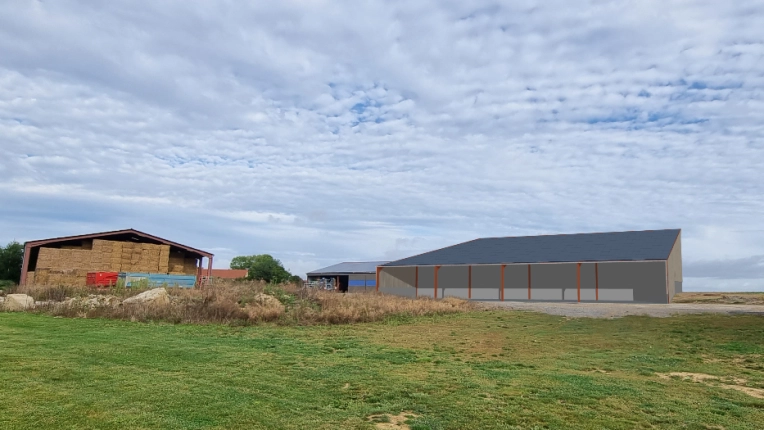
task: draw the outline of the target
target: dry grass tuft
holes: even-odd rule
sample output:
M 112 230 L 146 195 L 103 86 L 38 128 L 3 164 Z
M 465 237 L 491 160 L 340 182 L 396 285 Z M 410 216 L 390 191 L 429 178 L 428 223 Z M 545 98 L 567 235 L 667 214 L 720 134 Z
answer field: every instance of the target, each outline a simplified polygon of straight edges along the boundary
M 146 291 L 121 288 L 94 289 L 77 287 L 42 287 L 38 286 L 20 287 L 20 292 L 45 302 L 33 311 L 67 317 L 106 318 L 136 321 L 163 321 L 175 323 L 221 323 L 239 325 L 270 323 L 285 325 L 344 324 L 377 321 L 392 317 L 405 317 L 463 312 L 473 308 L 468 301 L 448 298 L 439 301 L 426 298 L 415 299 L 371 293 L 356 293 L 344 294 L 327 291 L 306 289 L 294 284 L 269 285 L 255 281 L 226 281 L 201 289 L 167 288 L 171 299 L 169 305 L 157 306 L 142 305 L 120 306 L 93 306 L 94 300 L 84 300 L 105 295 L 124 299 Z M 66 298 L 83 298 L 79 301 L 62 303 Z

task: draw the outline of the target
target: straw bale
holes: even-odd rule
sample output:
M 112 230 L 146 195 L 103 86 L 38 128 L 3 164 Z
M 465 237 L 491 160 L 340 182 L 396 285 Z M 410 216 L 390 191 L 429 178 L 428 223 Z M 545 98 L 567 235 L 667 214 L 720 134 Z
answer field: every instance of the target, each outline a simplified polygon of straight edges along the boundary
M 41 268 L 37 268 L 35 272 L 35 283 L 39 285 L 46 285 L 48 281 L 50 270 L 51 269 Z
M 28 271 L 27 274 L 26 280 L 27 284 L 31 285 L 35 285 L 35 278 L 36 274 L 35 271 Z

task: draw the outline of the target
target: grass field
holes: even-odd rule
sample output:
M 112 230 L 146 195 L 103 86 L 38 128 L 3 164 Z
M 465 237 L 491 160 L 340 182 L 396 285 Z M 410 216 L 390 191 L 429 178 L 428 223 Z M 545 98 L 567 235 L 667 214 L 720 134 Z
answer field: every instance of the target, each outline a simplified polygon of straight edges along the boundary
M 764 398 L 757 398 L 764 388 L 764 318 L 751 316 L 696 315 L 668 318 L 629 317 L 615 320 L 569 319 L 533 312 L 475 312 L 351 325 L 295 327 L 152 324 L 100 319 L 71 319 L 24 313 L 0 313 L 0 428 L 27 429 L 144 428 L 167 429 L 222 428 L 302 429 L 375 428 L 375 422 L 394 421 L 402 413 L 411 429 L 618 428 L 755 429 L 764 428 Z M 674 372 L 712 375 L 721 379 L 684 378 L 659 376 Z

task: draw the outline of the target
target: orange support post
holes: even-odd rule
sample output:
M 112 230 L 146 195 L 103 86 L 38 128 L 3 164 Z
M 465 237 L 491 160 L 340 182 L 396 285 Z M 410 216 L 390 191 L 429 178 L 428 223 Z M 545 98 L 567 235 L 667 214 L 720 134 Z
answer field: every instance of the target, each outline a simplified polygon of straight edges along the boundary
M 434 269 L 434 299 L 437 299 L 438 287 L 438 271 L 440 267 L 441 266 L 435 266 Z
M 581 269 L 582 263 L 578 263 L 577 266 L 577 301 L 580 302 L 581 300 Z
M 376 270 L 376 282 L 375 291 L 379 292 L 380 281 L 380 277 L 381 267 L 377 267 Z
M 500 296 L 500 300 L 504 302 L 504 296 L 505 296 L 504 292 L 505 276 L 505 271 L 506 265 L 504 264 L 505 265 L 501 265 L 501 281 Z
M 471 299 L 471 283 L 472 285 L 471 279 L 471 275 L 472 269 L 471 265 L 469 266 L 468 267 L 468 299 Z
M 528 300 L 531 300 L 531 266 L 529 263 L 528 268 Z
M 415 297 L 418 297 L 418 266 L 416 266 L 415 269 Z
M 598 301 L 598 284 L 599 286 L 598 277 L 598 263 L 595 263 L 595 300 Z

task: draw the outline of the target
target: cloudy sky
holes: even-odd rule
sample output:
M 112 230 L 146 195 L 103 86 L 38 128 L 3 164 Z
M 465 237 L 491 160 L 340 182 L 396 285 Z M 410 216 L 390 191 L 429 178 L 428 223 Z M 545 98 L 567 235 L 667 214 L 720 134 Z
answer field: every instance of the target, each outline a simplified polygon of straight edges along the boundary
M 282 0 L 277 2 L 191 1 L 33 1 L 0 1 L 0 243 L 132 227 L 216 253 L 215 266 L 225 267 L 234 255 L 271 253 L 297 274 L 346 260 L 394 259 L 479 237 L 668 228 L 682 228 L 686 290 L 764 290 L 764 16 L 764 1 L 547 1 L 543 2 Z

